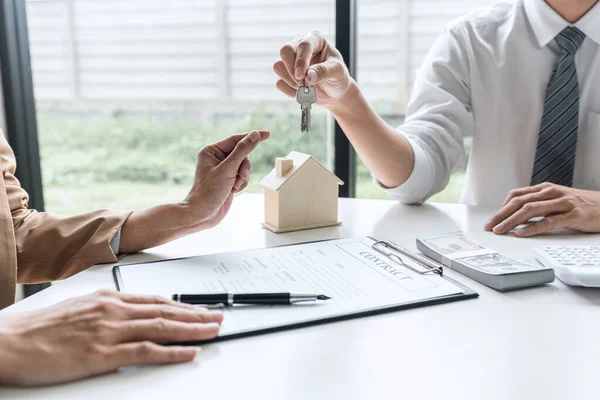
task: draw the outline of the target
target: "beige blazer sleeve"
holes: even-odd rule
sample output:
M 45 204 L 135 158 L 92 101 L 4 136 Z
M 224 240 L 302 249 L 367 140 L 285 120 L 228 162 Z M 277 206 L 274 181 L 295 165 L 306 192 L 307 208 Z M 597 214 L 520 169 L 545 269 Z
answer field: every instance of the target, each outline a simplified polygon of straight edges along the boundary
M 29 196 L 21 187 L 15 176 L 16 162 L 13 152 L 0 131 L 0 160 L 2 175 L 0 190 L 0 235 L 0 250 L 9 252 L 13 246 L 16 254 L 16 278 L 19 283 L 35 283 L 65 278 L 83 270 L 97 263 L 116 262 L 117 258 L 110 246 L 110 241 L 132 212 L 101 210 L 71 217 L 62 218 L 28 209 Z M 10 257 L 0 257 L 0 269 L 10 269 L 15 267 Z M 0 290 L 4 290 L 4 282 L 0 282 Z
M 16 275 L 17 258 L 16 257 L 16 248 L 12 220 L 3 178 L 3 160 L 0 156 L 0 171 L 2 171 L 2 175 L 0 175 L 0 309 L 1 309 L 13 303 L 15 297 Z M 2 145 L 3 137 L 0 131 L 0 145 Z

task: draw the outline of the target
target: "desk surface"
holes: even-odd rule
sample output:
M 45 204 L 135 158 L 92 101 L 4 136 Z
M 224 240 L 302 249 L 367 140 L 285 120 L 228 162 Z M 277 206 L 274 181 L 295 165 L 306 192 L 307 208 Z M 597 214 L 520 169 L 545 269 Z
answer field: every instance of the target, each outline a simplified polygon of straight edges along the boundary
M 572 288 L 557 281 L 546 286 L 500 294 L 447 269 L 447 275 L 479 291 L 479 299 L 405 311 L 207 345 L 195 361 L 177 366 L 136 368 L 69 384 L 39 389 L 0 389 L 0 398 L 35 399 L 186 398 L 340 399 L 597 399 L 600 350 L 600 289 Z M 279 235 L 273 234 L 261 227 L 263 200 L 261 195 L 246 194 L 237 198 L 229 215 L 218 227 L 139 254 L 128 256 L 125 263 L 239 250 L 321 239 L 368 235 L 393 241 L 414 249 L 414 236 L 436 234 L 460 229 L 477 242 L 522 260 L 534 262 L 531 246 L 542 244 L 598 244 L 599 235 L 554 235 L 541 238 L 521 239 L 484 232 L 482 226 L 494 210 L 461 205 L 429 204 L 422 206 L 403 206 L 391 201 L 340 199 L 341 226 Z M 9 308 L 5 312 L 33 309 L 102 288 L 114 288 L 109 264 L 87 270 Z

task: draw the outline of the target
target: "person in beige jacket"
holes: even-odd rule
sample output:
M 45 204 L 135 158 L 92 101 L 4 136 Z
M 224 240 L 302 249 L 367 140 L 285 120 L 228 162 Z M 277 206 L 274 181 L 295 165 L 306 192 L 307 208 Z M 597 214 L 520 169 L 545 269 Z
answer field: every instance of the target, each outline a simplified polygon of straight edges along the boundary
M 249 153 L 270 136 L 268 131 L 253 131 L 232 136 L 202 149 L 199 153 L 193 185 L 187 197 L 179 203 L 165 204 L 141 210 L 124 212 L 103 210 L 62 218 L 28 208 L 29 196 L 15 177 L 16 161 L 9 145 L 0 131 L 0 309 L 14 303 L 16 283 L 37 283 L 66 278 L 98 263 L 117 262 L 117 253 L 130 253 L 159 245 L 191 233 L 216 226 L 228 212 L 235 194 L 244 189 L 248 183 L 250 170 Z M 35 385 L 63 382 L 111 371 L 127 365 L 173 363 L 193 359 L 198 351 L 193 347 L 166 347 L 156 344 L 167 341 L 200 340 L 217 336 L 223 314 L 151 296 L 135 296 L 109 291 L 102 291 L 87 296 L 69 300 L 42 310 L 21 314 L 1 313 L 0 321 L 0 384 Z

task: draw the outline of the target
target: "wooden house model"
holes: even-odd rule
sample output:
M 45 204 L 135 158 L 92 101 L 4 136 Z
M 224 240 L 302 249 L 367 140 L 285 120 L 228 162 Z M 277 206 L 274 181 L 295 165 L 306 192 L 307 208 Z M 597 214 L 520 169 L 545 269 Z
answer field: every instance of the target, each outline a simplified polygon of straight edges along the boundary
M 275 159 L 275 168 L 259 183 L 264 187 L 265 201 L 265 221 L 263 225 L 272 232 L 279 233 L 337 225 L 342 224 L 338 220 L 338 203 L 339 185 L 344 185 L 341 180 L 313 157 L 307 154 L 292 151 L 287 157 Z

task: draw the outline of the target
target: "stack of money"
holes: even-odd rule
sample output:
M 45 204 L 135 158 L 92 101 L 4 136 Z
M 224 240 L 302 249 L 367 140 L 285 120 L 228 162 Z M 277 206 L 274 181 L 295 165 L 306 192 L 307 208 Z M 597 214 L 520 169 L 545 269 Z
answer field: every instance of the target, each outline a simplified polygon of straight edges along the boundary
M 511 258 L 475 243 L 464 236 L 462 232 L 454 232 L 439 236 L 416 239 L 417 248 L 426 256 L 472 279 L 492 288 L 502 291 L 539 285 L 552 282 L 555 276 L 553 269 L 537 265 L 525 263 Z

